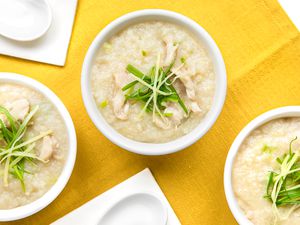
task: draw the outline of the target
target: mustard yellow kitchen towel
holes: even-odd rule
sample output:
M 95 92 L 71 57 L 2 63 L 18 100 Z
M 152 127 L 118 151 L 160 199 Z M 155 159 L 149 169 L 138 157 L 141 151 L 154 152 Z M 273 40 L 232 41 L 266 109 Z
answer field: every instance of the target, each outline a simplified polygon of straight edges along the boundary
M 77 130 L 78 140 L 78 152 L 77 161 L 70 181 L 60 196 L 45 209 L 35 215 L 23 220 L 2 224 L 39 225 L 48 224 L 119 183 L 146 167 L 150 168 L 183 225 L 217 225 L 236 224 L 227 206 L 223 189 L 223 168 L 228 150 L 233 140 L 243 126 L 259 114 L 275 107 L 300 104 L 300 35 L 276 0 L 241 0 L 237 1 L 219 0 L 149 0 L 145 1 L 129 0 L 80 0 L 66 66 L 62 68 L 6 57 L 0 55 L 0 71 L 9 71 L 24 74 L 36 79 L 50 87 L 63 101 L 71 113 Z M 141 156 L 124 151 L 107 140 L 94 126 L 88 117 L 81 100 L 80 85 L 81 66 L 87 49 L 98 32 L 112 20 L 128 12 L 146 8 L 162 8 L 176 11 L 192 18 L 204 27 L 216 41 L 222 51 L 228 71 L 228 95 L 223 111 L 213 128 L 197 143 L 181 152 L 165 156 L 151 157 Z

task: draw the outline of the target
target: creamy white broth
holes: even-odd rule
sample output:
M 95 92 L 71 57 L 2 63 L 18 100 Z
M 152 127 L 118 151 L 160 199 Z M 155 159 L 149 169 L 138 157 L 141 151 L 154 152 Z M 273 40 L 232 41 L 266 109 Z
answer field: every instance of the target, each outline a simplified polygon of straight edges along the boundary
M 233 189 L 240 208 L 241 208 L 247 218 L 255 225 L 268 225 L 273 224 L 274 218 L 271 201 L 263 197 L 266 193 L 266 189 L 268 181 L 269 171 L 279 171 L 279 165 L 276 161 L 276 157 L 283 157 L 281 156 L 289 151 L 289 144 L 295 137 L 299 137 L 293 144 L 293 151 L 300 153 L 300 143 L 299 139 L 300 135 L 300 118 L 286 118 L 273 120 L 266 124 L 254 130 L 245 140 L 241 146 L 235 159 L 233 166 L 232 177 Z M 278 224 L 285 225 L 293 225 L 300 224 L 300 210 L 296 210 L 285 220 L 280 221 Z M 286 215 L 291 208 L 291 206 L 278 207 L 281 216 Z M 266 145 L 271 148 L 265 149 Z
M 24 140 L 26 140 L 36 136 L 48 130 L 52 130 L 51 140 L 55 141 L 55 148 L 45 163 L 33 159 L 34 165 L 28 162 L 25 162 L 25 169 L 32 173 L 30 174 L 24 173 L 25 193 L 22 187 L 20 181 L 10 174 L 8 178 L 8 186 L 5 186 L 3 180 L 3 175 L 4 163 L 0 164 L 0 209 L 9 209 L 28 204 L 41 197 L 53 186 L 60 174 L 64 166 L 68 151 L 69 145 L 67 131 L 64 121 L 54 105 L 44 96 L 35 90 L 25 86 L 13 84 L 1 84 L 0 85 L 0 106 L 10 105 L 10 103 L 21 99 L 25 99 L 29 102 L 29 106 L 31 109 L 36 106 L 39 107 L 37 112 L 34 116 L 25 134 Z M 43 138 L 42 140 L 37 141 L 33 151 L 38 157 L 41 153 L 41 149 L 43 144 Z
M 138 24 L 130 26 L 111 38 L 100 48 L 92 68 L 92 74 L 91 78 L 92 92 L 96 103 L 103 116 L 109 124 L 121 134 L 131 139 L 144 142 L 159 143 L 170 141 L 175 139 L 188 133 L 198 125 L 210 109 L 212 104 L 215 90 L 215 76 L 211 60 L 201 42 L 184 28 L 170 23 L 152 21 Z M 114 112 L 113 102 L 116 92 L 115 74 L 126 74 L 126 68 L 128 64 L 132 64 L 145 74 L 156 64 L 158 54 L 161 56 L 160 65 L 166 67 L 165 62 L 173 60 L 168 60 L 167 42 L 171 42 L 178 45 L 175 59 L 174 69 L 180 67 L 183 59 L 185 61 L 184 66 L 177 72 L 191 78 L 195 96 L 194 100 L 190 100 L 179 79 L 174 83 L 174 87 L 179 91 L 179 95 L 190 110 L 193 101 L 200 108 L 200 112 L 190 113 L 188 117 L 185 114 L 180 121 L 173 125 L 174 118 L 171 117 L 166 119 L 172 121 L 170 127 L 162 127 L 153 122 L 153 117 L 152 113 L 144 113 L 142 117 L 139 117 L 143 105 L 139 103 L 129 105 L 128 114 L 126 119 L 119 119 Z M 178 109 L 178 113 L 182 113 L 182 109 Z M 128 82 L 132 81 L 132 77 L 129 77 Z M 105 107 L 102 106 L 105 101 Z

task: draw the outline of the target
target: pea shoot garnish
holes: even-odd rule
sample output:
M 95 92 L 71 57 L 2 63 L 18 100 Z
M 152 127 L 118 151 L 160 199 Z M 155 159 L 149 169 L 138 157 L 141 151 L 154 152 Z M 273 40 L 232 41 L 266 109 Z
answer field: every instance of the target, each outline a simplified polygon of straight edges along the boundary
M 269 199 L 272 203 L 272 207 L 274 215 L 274 225 L 279 220 L 283 218 L 279 213 L 278 208 L 280 206 L 291 206 L 291 208 L 287 215 L 284 216 L 284 218 L 288 218 L 291 213 L 300 206 L 300 162 L 299 153 L 292 151 L 292 146 L 293 142 L 297 139 L 297 137 L 291 141 L 289 147 L 289 151 L 280 158 L 275 159 L 281 168 L 277 171 L 271 171 L 269 174 L 268 184 L 267 185 L 265 198 Z
M 170 102 L 177 103 L 182 109 L 187 116 L 189 112 L 185 104 L 172 84 L 176 78 L 176 71 L 180 69 L 183 65 L 183 64 L 176 69 L 172 70 L 174 63 L 165 68 L 160 66 L 160 55 L 158 55 L 157 61 L 155 66 L 153 66 L 147 74 L 145 74 L 135 67 L 133 65 L 129 64 L 126 69 L 129 73 L 135 80 L 124 86 L 121 90 L 125 92 L 126 99 L 129 100 L 143 103 L 143 107 L 140 116 L 145 112 L 152 112 L 154 118 L 157 113 L 163 121 L 168 117 L 173 115 L 169 113 L 163 113 L 163 111 L 166 107 L 166 103 Z
M 38 110 L 38 106 L 34 107 L 28 114 L 23 121 L 19 121 L 14 118 L 6 108 L 0 106 L 0 114 L 5 116 L 0 118 L 0 164 L 4 164 L 4 168 L 2 172 L 3 176 L 3 182 L 4 186 L 8 186 L 9 182 L 9 174 L 12 174 L 15 178 L 19 180 L 22 186 L 23 191 L 25 191 L 24 174 L 31 172 L 26 170 L 25 165 L 26 162 L 34 163 L 33 160 L 45 161 L 41 159 L 34 153 L 35 143 L 42 138 L 52 133 L 51 130 L 44 132 L 32 138 L 26 139 L 26 132 L 34 115 L 35 115 Z

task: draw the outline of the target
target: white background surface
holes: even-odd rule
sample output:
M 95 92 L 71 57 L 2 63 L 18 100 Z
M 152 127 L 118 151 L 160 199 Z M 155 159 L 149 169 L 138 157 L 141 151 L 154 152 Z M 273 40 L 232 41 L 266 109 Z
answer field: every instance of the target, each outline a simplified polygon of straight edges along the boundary
M 136 193 L 151 193 L 160 198 L 161 201 L 167 206 L 168 214 L 168 221 L 166 225 L 181 225 L 177 217 L 160 188 L 156 182 L 149 169 L 146 169 L 141 172 L 137 174 L 92 200 L 53 223 L 50 225 L 98 225 L 99 221 L 105 212 L 115 203 L 126 196 Z
M 77 0 L 48 0 L 53 14 L 53 20 L 50 28 L 46 34 L 42 37 L 34 41 L 28 42 L 19 42 L 8 39 L 0 36 L 0 54 L 2 54 L 42 62 L 56 65 L 63 66 L 65 63 L 70 39 L 77 5 Z

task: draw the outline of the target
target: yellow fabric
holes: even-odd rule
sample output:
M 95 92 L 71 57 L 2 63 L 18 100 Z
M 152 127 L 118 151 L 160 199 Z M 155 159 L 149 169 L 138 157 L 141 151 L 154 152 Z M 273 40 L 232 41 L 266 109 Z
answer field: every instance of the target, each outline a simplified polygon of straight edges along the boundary
M 77 130 L 78 140 L 78 154 L 76 164 L 71 179 L 62 193 L 50 206 L 33 216 L 19 221 L 4 224 L 37 225 L 48 224 L 138 172 L 146 167 L 150 168 L 181 221 L 183 225 L 218 224 L 236 224 L 226 203 L 223 188 L 223 168 L 228 150 L 236 135 L 251 119 L 268 110 L 279 106 L 300 104 L 300 35 L 279 5 L 276 0 L 241 0 L 237 1 L 219 0 L 138 0 L 81 0 L 79 3 L 70 47 L 66 65 L 62 68 L 0 55 L 0 71 L 9 71 L 24 74 L 40 81 L 50 87 L 63 101 L 71 113 Z M 228 95 L 223 111 L 213 128 L 197 143 L 183 151 L 172 155 L 153 157 L 140 156 L 123 150 L 113 144 L 96 129 L 90 120 L 83 106 L 80 89 L 81 66 L 87 49 L 98 32 L 112 20 L 128 12 L 146 8 L 161 8 L 177 11 L 190 17 L 203 26 L 214 38 L 222 51 L 228 71 Z

